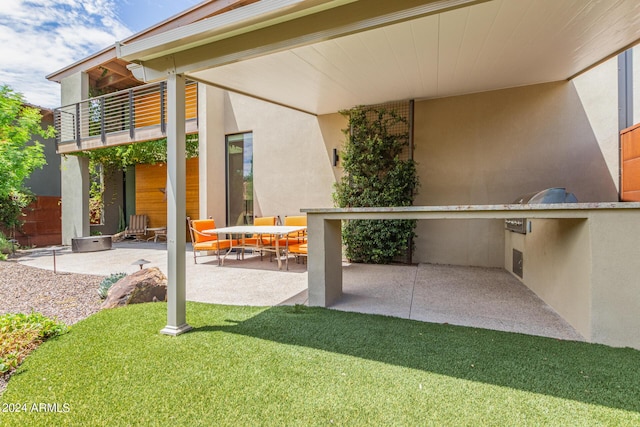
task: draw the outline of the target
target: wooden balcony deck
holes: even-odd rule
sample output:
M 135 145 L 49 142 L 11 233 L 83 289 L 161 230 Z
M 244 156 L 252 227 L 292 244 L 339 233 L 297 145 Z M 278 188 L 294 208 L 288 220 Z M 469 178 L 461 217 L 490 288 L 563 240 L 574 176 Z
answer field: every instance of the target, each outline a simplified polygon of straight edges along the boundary
M 166 83 L 159 82 L 105 95 L 58 108 L 54 110 L 54 123 L 56 130 L 56 151 L 61 154 L 159 139 L 166 136 Z M 186 134 L 198 132 L 197 89 L 197 82 L 188 82 L 186 88 Z

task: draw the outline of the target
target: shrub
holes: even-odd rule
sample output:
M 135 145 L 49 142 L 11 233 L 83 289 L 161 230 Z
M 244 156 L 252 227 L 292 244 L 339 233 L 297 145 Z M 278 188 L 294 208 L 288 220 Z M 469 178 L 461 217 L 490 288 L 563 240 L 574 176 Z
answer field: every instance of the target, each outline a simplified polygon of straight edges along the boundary
M 418 184 L 415 162 L 411 159 L 403 159 L 401 154 L 409 148 L 409 126 L 407 118 L 393 110 L 382 107 L 359 107 L 341 113 L 349 118 L 349 128 L 344 131 L 347 139 L 341 156 L 344 174 L 340 181 L 336 184 L 333 196 L 335 204 L 339 207 L 380 207 L 409 206 L 413 204 L 413 197 Z M 413 240 L 416 220 L 352 220 L 343 222 L 343 238 L 347 259 L 356 262 L 379 263 L 389 263 L 396 257 L 405 255 Z
M 127 275 L 126 273 L 115 273 L 108 276 L 102 280 L 99 286 L 98 291 L 99 294 L 102 299 L 105 299 L 111 286 Z
M 10 252 L 11 250 L 11 244 L 7 239 L 1 231 L 0 234 L 0 253 L 4 253 L 8 251 Z
M 0 316 L 0 373 L 5 373 L 16 368 L 29 353 L 45 340 L 52 337 L 66 333 L 69 329 L 65 324 L 49 318 L 39 313 L 32 312 L 31 314 L 11 313 Z

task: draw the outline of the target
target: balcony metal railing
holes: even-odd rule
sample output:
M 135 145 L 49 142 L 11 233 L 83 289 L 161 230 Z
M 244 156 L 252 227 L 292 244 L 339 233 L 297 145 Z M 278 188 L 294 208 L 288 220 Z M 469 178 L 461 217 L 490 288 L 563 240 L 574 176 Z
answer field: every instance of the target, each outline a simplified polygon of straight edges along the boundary
M 62 153 L 133 142 L 139 142 L 163 137 L 166 132 L 166 82 L 159 82 L 101 96 L 54 109 L 54 124 L 56 131 L 57 152 Z M 188 81 L 186 87 L 186 117 L 188 125 L 187 133 L 197 130 L 197 82 Z

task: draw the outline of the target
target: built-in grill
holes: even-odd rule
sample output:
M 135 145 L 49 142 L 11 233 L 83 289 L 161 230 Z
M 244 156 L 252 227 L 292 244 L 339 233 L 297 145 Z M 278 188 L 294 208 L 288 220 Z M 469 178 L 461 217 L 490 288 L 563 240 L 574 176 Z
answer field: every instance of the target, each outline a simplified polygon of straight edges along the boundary
M 517 198 L 512 204 L 542 204 L 565 203 L 577 203 L 578 201 L 574 194 L 567 192 L 565 188 L 549 188 L 544 190 L 523 195 Z
M 567 192 L 565 188 L 555 187 L 557 188 L 550 188 L 540 191 L 526 194 L 518 197 L 512 204 L 545 204 L 568 203 L 577 203 L 577 199 L 573 193 Z M 505 226 L 509 231 L 525 234 L 527 233 L 526 218 L 511 218 L 505 220 Z
M 577 199 L 573 193 L 567 192 L 565 188 L 549 188 L 544 190 L 523 195 L 517 198 L 512 204 L 527 204 L 531 205 L 542 204 L 577 203 Z M 527 234 L 528 223 L 527 218 L 511 218 L 505 220 L 505 228 L 513 232 L 523 234 Z M 512 272 L 523 279 L 524 269 L 524 256 L 523 252 L 513 247 L 512 254 Z

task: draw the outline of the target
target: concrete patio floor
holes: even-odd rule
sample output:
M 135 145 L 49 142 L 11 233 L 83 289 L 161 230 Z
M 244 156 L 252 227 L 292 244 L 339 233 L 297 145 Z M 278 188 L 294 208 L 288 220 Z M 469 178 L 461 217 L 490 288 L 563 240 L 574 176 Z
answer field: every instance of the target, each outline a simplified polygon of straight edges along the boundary
M 416 265 L 368 265 L 343 263 L 343 298 L 330 308 L 339 310 L 392 316 L 422 321 L 477 327 L 571 340 L 585 340 L 569 324 L 525 286 L 503 269 L 422 264 Z M 289 270 L 278 270 L 276 262 L 250 255 L 239 261 L 232 253 L 221 267 L 214 256 L 198 258 L 198 264 L 194 264 L 190 245 L 186 253 L 187 300 L 221 304 L 262 306 L 307 304 L 307 267 L 290 259 Z M 124 241 L 113 245 L 113 249 L 99 252 L 73 253 L 68 246 L 56 251 L 56 271 L 62 274 L 66 272 L 102 275 L 121 272 L 132 273 L 140 268 L 132 262 L 142 258 L 150 262 L 144 267 L 158 267 L 167 275 L 167 252 L 165 243 Z M 51 249 L 40 248 L 25 253 L 19 260 L 21 264 L 53 270 L 53 253 Z

